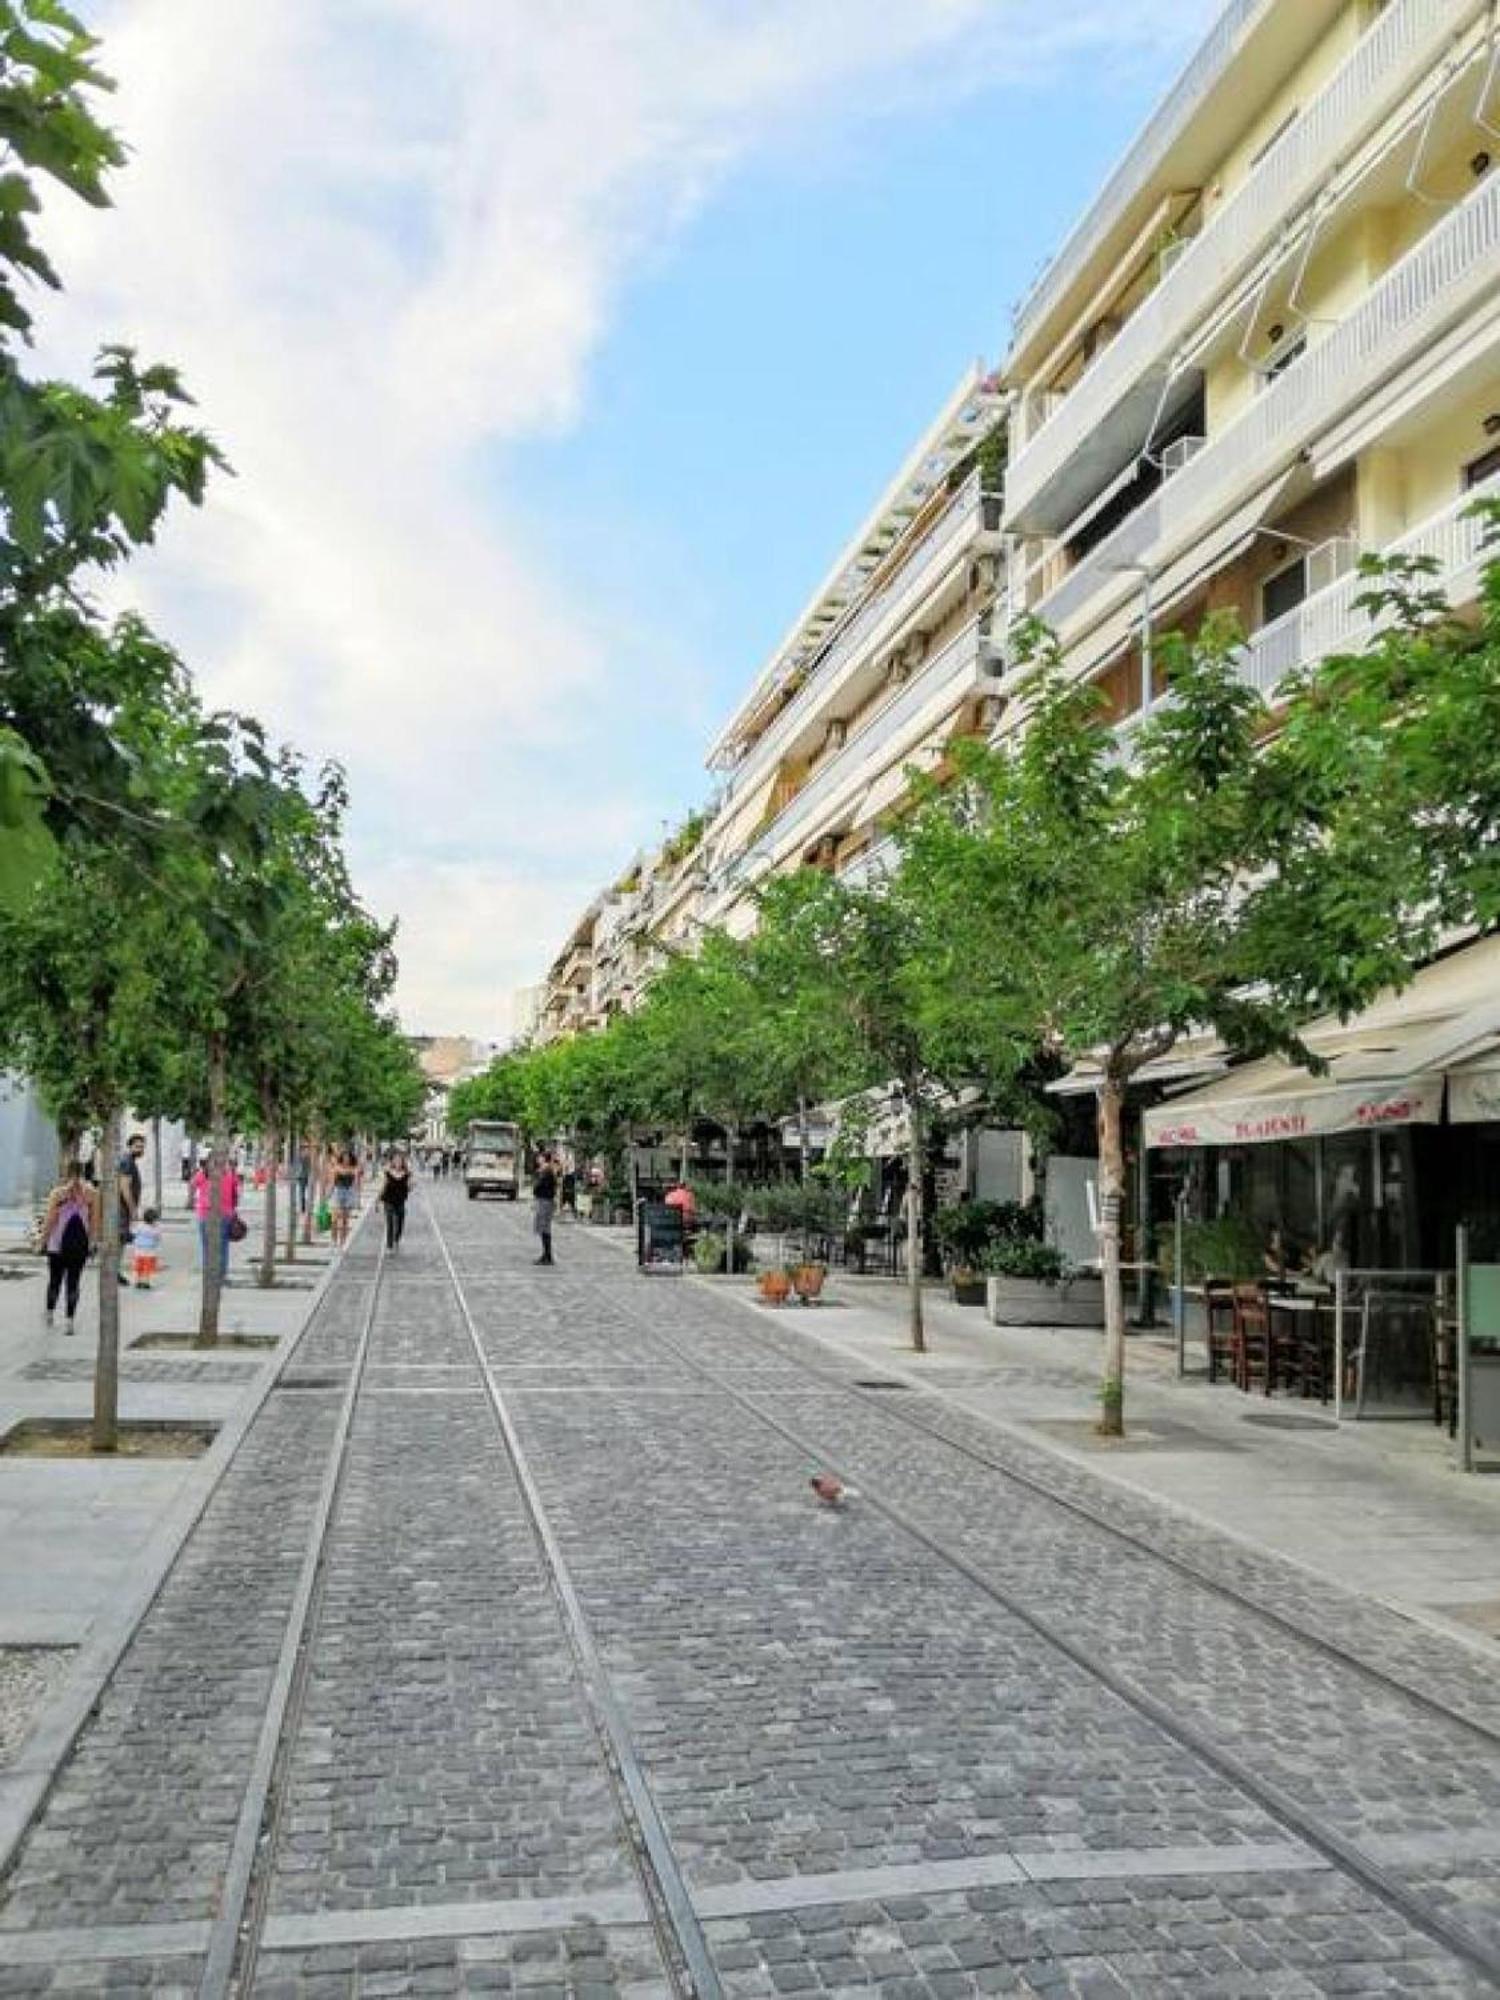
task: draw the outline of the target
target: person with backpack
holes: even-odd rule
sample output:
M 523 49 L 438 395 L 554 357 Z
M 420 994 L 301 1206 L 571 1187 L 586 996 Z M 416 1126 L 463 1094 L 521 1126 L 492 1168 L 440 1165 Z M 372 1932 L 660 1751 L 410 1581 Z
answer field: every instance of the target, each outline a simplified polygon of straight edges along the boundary
M 48 1260 L 49 1273 L 45 1309 L 45 1324 L 52 1327 L 59 1296 L 64 1296 L 65 1334 L 73 1334 L 83 1271 L 98 1231 L 98 1195 L 85 1179 L 81 1162 L 70 1161 L 65 1179 L 51 1193 L 40 1232 Z

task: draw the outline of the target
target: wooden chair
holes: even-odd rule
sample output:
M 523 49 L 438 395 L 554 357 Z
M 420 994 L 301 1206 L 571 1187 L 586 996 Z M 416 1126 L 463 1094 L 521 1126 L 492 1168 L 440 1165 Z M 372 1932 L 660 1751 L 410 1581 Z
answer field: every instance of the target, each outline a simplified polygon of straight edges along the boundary
M 1315 1310 L 1305 1315 L 1298 1329 L 1297 1379 L 1304 1400 L 1314 1394 L 1325 1404 L 1331 1399 L 1334 1383 L 1334 1337 L 1331 1312 L 1320 1300 Z
M 1208 1379 L 1213 1383 L 1223 1371 L 1236 1381 L 1236 1326 L 1234 1285 L 1231 1280 L 1209 1278 L 1204 1283 L 1204 1305 L 1208 1353 Z
M 1235 1380 L 1242 1391 L 1249 1392 L 1256 1379 L 1263 1383 L 1266 1396 L 1272 1394 L 1274 1373 L 1269 1309 L 1264 1288 L 1260 1284 L 1247 1283 L 1234 1286 L 1234 1320 Z

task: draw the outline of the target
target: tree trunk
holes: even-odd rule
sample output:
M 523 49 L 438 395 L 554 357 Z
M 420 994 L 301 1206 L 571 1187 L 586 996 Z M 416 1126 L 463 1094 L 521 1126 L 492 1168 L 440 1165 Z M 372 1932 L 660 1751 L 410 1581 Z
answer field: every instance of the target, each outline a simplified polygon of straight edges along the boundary
M 309 1177 L 307 1206 L 302 1221 L 302 1243 L 311 1246 L 314 1241 L 314 1225 L 315 1211 L 321 1200 L 320 1186 L 323 1154 L 323 1129 L 321 1120 L 315 1120 L 308 1135 L 310 1173 Z
M 684 1183 L 688 1180 L 690 1172 L 690 1158 L 692 1143 L 692 1128 L 690 1122 L 684 1131 L 681 1150 L 680 1163 L 680 1178 Z
M 118 1175 L 122 1125 L 121 1110 L 114 1106 L 105 1117 L 100 1147 L 108 1167 L 102 1167 L 97 1180 L 100 1205 L 98 1346 L 95 1366 L 91 1446 L 97 1452 L 115 1452 L 118 1442 L 121 1226 Z
M 1125 1089 L 1124 1080 L 1107 1067 L 1098 1091 L 1100 1244 L 1105 1320 L 1104 1376 L 1101 1391 L 1101 1433 L 1108 1436 L 1124 1436 L 1125 1327 L 1120 1228 L 1124 1188 L 1123 1108 Z
M 272 1087 L 268 1083 L 262 1090 L 262 1104 L 264 1129 L 263 1153 L 268 1165 L 266 1180 L 263 1219 L 262 1250 L 257 1282 L 263 1288 L 273 1287 L 275 1279 L 277 1210 L 277 1182 L 281 1139 L 278 1108 Z
M 159 1114 L 152 1118 L 153 1154 L 154 1163 L 153 1178 L 153 1203 L 160 1215 L 164 1206 L 163 1166 L 162 1157 L 162 1120 Z
M 289 1114 L 286 1153 L 287 1218 L 285 1234 L 284 1261 L 290 1264 L 296 1261 L 299 1186 L 298 1169 L 301 1142 L 298 1135 L 295 1117 Z
M 799 1140 L 799 1155 L 800 1161 L 799 1178 L 804 1184 L 808 1181 L 810 1169 L 810 1116 L 806 1096 L 799 1093 L 797 1105 Z
M 927 1352 L 922 1291 L 923 1174 L 925 1154 L 925 1137 L 919 1091 L 908 1084 L 907 1280 L 909 1293 L 911 1342 L 915 1352 Z
M 738 1135 L 738 1126 L 732 1123 L 725 1126 L 726 1136 L 726 1186 L 734 1186 L 736 1179 L 736 1155 Z
M 222 1188 L 228 1164 L 229 1142 L 226 1120 L 226 1078 L 227 1058 L 224 1035 L 218 1031 L 210 1037 L 209 1066 L 209 1089 L 211 1132 L 211 1150 L 208 1165 L 208 1208 L 202 1233 L 202 1258 L 200 1322 L 195 1346 L 210 1347 L 217 1344 L 222 1287 L 221 1264 L 223 1225 Z

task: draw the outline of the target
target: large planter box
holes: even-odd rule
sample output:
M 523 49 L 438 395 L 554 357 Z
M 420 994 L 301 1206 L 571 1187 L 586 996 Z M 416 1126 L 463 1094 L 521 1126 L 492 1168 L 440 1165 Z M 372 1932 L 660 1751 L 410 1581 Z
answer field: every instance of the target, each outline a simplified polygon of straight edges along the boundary
M 1094 1277 L 1081 1277 L 1062 1283 L 990 1275 L 987 1281 L 987 1309 L 990 1320 L 997 1325 L 1102 1327 L 1104 1322 L 1102 1281 Z
M 953 1303 L 964 1306 L 984 1307 L 987 1303 L 987 1281 L 983 1276 L 971 1279 L 950 1279 L 949 1290 Z

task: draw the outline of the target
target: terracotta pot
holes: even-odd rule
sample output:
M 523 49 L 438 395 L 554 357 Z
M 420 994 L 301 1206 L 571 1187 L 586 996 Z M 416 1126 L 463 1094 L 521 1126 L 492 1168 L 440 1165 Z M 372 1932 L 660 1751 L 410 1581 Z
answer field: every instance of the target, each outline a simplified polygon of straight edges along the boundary
M 780 1306 L 784 1304 L 791 1290 L 791 1281 L 783 1270 L 768 1270 L 759 1275 L 758 1286 L 761 1296 L 767 1303 Z
M 804 1304 L 809 1304 L 821 1294 L 826 1278 L 826 1269 L 822 1264 L 811 1263 L 797 1266 L 792 1275 L 792 1282 L 799 1297 Z

